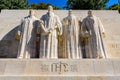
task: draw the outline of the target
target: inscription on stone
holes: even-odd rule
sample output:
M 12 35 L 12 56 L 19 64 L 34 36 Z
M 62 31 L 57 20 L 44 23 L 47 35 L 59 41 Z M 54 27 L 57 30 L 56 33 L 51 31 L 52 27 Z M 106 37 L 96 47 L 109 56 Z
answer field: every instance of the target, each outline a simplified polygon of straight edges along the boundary
M 109 47 L 115 49 L 120 49 L 120 43 L 109 43 Z
M 54 72 L 58 72 L 60 74 L 63 72 L 68 72 L 69 70 L 68 69 L 69 65 L 67 63 L 57 62 L 59 63 L 55 63 L 51 64 L 51 71 Z
M 45 64 L 41 64 L 40 66 L 41 72 L 49 72 L 49 65 Z
M 77 64 L 70 64 L 63 62 L 59 61 L 61 62 L 58 62 L 50 64 L 41 64 L 40 67 L 40 71 L 43 72 L 55 72 L 59 74 L 65 73 L 68 72 L 78 72 Z

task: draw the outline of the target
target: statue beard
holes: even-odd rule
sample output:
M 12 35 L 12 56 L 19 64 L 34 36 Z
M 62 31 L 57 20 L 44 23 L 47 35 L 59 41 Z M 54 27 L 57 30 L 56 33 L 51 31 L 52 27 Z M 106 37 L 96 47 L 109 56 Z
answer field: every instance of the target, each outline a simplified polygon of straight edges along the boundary
M 71 22 L 73 17 L 72 15 L 68 15 L 68 18 Z
M 54 15 L 55 14 L 51 11 L 49 12 L 48 13 L 49 17 L 53 17 Z

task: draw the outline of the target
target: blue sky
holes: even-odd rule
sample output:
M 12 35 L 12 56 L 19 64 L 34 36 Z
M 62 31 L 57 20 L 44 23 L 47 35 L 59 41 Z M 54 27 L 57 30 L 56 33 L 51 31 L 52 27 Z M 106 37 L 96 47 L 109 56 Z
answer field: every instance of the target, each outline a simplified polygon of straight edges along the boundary
M 66 1 L 68 0 L 29 0 L 30 5 L 32 3 L 38 3 L 42 2 L 46 3 L 50 3 L 61 8 L 66 5 Z M 106 4 L 109 6 L 113 4 L 118 3 L 118 0 L 111 0 Z
M 107 5 L 109 6 L 113 4 L 118 3 L 118 0 L 109 0 L 108 4 Z
M 46 3 L 50 3 L 56 6 L 61 7 L 65 6 L 66 5 L 66 1 L 68 0 L 29 0 L 30 3 L 38 3 L 42 2 Z

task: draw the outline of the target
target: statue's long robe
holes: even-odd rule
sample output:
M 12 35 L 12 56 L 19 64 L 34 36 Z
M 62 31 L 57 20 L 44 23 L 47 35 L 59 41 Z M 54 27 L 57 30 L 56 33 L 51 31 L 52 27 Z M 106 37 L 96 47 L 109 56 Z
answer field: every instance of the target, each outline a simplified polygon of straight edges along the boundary
M 101 58 L 105 58 L 105 51 L 104 44 L 102 36 L 102 33 L 105 33 L 103 26 L 103 25 L 100 20 L 99 18 L 95 17 L 96 16 L 90 17 L 89 16 L 87 17 L 83 20 L 82 25 L 83 33 L 85 33 L 87 31 L 90 35 L 91 36 L 87 39 L 85 39 L 85 50 L 86 58 L 99 58 L 97 57 Z
M 69 58 L 70 59 L 80 59 L 82 57 L 81 54 L 81 49 L 79 49 L 80 47 L 78 38 L 79 36 L 79 27 L 77 18 L 73 15 L 69 15 L 65 18 L 64 18 L 62 22 L 63 22 L 63 27 L 64 25 L 63 29 L 64 27 L 63 32 L 64 39 L 63 37 L 64 41 L 64 48 L 63 46 L 64 50 L 64 53 L 65 57 Z
M 40 38 L 41 36 L 40 43 L 40 58 L 53 59 L 57 59 L 58 57 L 58 35 L 62 35 L 62 25 L 60 21 L 59 17 L 52 12 L 51 12 L 49 16 L 49 13 L 46 14 L 41 17 L 41 19 L 43 22 L 43 27 L 41 27 L 41 28 L 40 36 L 41 34 Z M 50 30 L 51 28 L 51 32 L 49 32 Z
M 32 17 L 32 18 L 28 16 L 29 17 L 25 17 L 24 20 L 23 18 L 21 24 L 19 28 L 19 30 L 21 34 L 20 43 L 18 53 L 18 58 L 29 58 L 33 57 L 34 58 L 36 54 L 36 34 L 37 28 L 38 24 L 37 26 L 37 20 L 39 20 L 35 17 Z

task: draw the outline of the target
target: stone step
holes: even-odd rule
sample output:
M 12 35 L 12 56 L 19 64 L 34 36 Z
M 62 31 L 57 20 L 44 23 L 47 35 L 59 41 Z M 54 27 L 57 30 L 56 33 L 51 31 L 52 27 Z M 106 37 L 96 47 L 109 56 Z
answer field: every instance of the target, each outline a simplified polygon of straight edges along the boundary
M 49 76 L 45 75 L 47 76 L 0 76 L 0 80 L 120 80 L 120 76 Z

